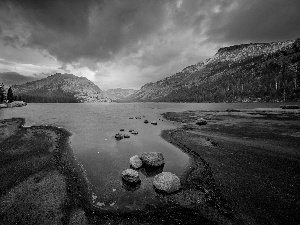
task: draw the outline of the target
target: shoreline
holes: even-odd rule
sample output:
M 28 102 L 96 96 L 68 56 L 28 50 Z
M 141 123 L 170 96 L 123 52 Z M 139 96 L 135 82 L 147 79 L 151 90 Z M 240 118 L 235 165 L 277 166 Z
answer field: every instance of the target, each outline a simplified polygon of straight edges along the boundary
M 75 159 L 68 143 L 70 132 L 64 129 L 51 126 L 38 126 L 24 127 L 25 119 L 21 118 L 14 118 L 1 120 L 1 126 L 4 131 L 1 135 L 1 146 L 0 151 L 2 155 L 0 171 L 2 180 L 0 198 L 0 216 L 3 222 L 9 224 L 14 223 L 29 224 L 38 223 L 66 224 L 71 221 L 76 222 L 80 221 L 85 224 L 87 219 L 85 211 L 88 207 L 85 197 L 83 178 L 75 163 Z
M 300 155 L 299 151 L 300 141 L 300 110 L 264 109 L 229 110 L 219 111 L 200 111 L 168 112 L 163 114 L 164 118 L 177 123 L 178 127 L 174 129 L 163 131 L 162 136 L 165 140 L 177 146 L 184 151 L 193 151 L 209 165 L 217 188 L 225 198 L 232 209 L 244 218 L 246 224 L 299 224 L 299 219 L 295 216 L 300 208 L 300 196 L 298 192 L 300 176 Z M 204 118 L 208 124 L 203 126 L 196 125 L 197 119 Z
M 171 195 L 157 194 L 159 204 L 155 206 L 150 205 L 144 210 L 136 212 L 113 212 L 101 210 L 93 205 L 90 200 L 89 189 L 83 170 L 78 164 L 69 143 L 70 132 L 62 128 L 50 126 L 38 126 L 24 127 L 25 119 L 21 118 L 1 119 L 0 124 L 3 131 L 0 136 L 1 147 L 0 152 L 3 156 L 0 160 L 0 174 L 2 180 L 0 198 L 0 217 L 4 223 L 37 224 L 49 223 L 54 224 L 107 224 L 111 223 L 116 224 L 124 223 L 135 224 L 166 224 L 180 222 L 184 224 L 202 223 L 207 224 L 239 224 L 238 220 L 220 199 L 214 188 L 210 188 L 214 181 L 209 178 L 205 189 L 196 184 L 200 174 L 189 175 L 203 167 L 203 163 L 196 159 L 194 165 L 186 176 L 182 190 Z M 203 175 L 208 177 L 209 172 L 204 169 Z
M 270 110 L 263 109 L 259 110 L 197 111 L 189 111 L 163 114 L 164 119 L 175 123 L 176 128 L 168 130 L 163 130 L 160 135 L 164 140 L 176 146 L 190 157 L 190 166 L 182 177 L 183 190 L 170 195 L 157 194 L 158 205 L 148 205 L 145 210 L 125 212 L 115 212 L 103 210 L 93 205 L 90 197 L 89 188 L 83 169 L 77 162 L 69 142 L 71 133 L 65 129 L 51 126 L 40 126 L 24 127 L 25 119 L 17 118 L 1 120 L 0 149 L 2 156 L 0 160 L 0 175 L 3 182 L 0 182 L 0 218 L 23 224 L 24 219 L 30 223 L 46 223 L 50 218 L 52 224 L 101 224 L 162 224 L 173 223 L 192 224 L 198 223 L 211 224 L 257 224 L 266 223 L 275 224 L 285 222 L 281 216 L 286 216 L 291 225 L 294 221 L 292 217 L 294 212 L 288 213 L 283 209 L 293 206 L 297 209 L 297 202 L 291 200 L 291 203 L 280 202 L 276 214 L 272 213 L 273 208 L 269 205 L 275 193 L 283 195 L 279 200 L 287 201 L 289 195 L 295 199 L 299 196 L 294 191 L 299 186 L 291 182 L 292 176 L 288 177 L 291 187 L 285 187 L 273 180 L 270 171 L 275 169 L 277 174 L 275 178 L 280 179 L 293 174 L 296 180 L 300 176 L 298 172 L 300 156 L 295 150 L 300 144 L 298 133 L 293 132 L 300 128 L 300 111 L 294 111 Z M 209 122 L 204 126 L 199 126 L 195 124 L 196 119 L 203 117 Z M 266 205 L 257 212 L 253 205 L 259 206 L 263 200 Z M 279 163 L 285 165 L 281 172 L 275 166 Z M 260 186 L 269 183 L 273 185 L 274 190 L 269 190 L 270 186 Z M 38 208 L 34 205 L 40 203 L 43 207 Z M 266 165 L 261 169 L 261 161 Z M 36 210 L 29 211 L 30 207 Z M 265 180 L 260 178 L 266 176 Z

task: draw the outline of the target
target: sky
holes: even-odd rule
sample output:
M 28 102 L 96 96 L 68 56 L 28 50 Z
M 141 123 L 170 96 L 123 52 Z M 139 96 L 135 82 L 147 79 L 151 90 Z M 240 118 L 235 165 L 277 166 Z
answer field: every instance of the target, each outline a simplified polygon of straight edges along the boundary
M 251 43 L 293 40 L 300 37 L 300 0 L 148 0 L 0 0 L 0 80 L 8 85 L 44 78 L 56 72 L 65 73 L 71 73 L 77 76 L 84 76 L 91 80 L 103 90 L 114 88 L 129 88 L 138 89 L 144 84 L 157 81 L 180 71 L 186 67 L 211 57 L 217 52 L 220 47 L 246 43 Z

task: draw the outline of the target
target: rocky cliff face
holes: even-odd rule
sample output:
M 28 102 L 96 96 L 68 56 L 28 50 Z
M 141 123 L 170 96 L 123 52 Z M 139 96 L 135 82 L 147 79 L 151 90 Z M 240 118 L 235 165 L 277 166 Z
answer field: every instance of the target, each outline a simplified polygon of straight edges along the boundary
M 267 43 L 259 43 L 238 45 L 219 49 L 215 56 L 202 62 L 192 65 L 173 75 L 157 82 L 144 85 L 141 89 L 127 98 L 128 101 L 157 101 L 186 102 L 210 102 L 261 101 L 271 101 L 300 100 L 300 38 L 292 41 Z
M 70 74 L 62 74 L 58 73 L 45 78 L 40 80 L 24 83 L 26 84 L 12 86 L 13 91 L 14 95 L 21 97 L 21 99 L 30 102 L 96 102 L 100 101 L 103 95 L 101 89 L 91 81 L 84 77 L 78 77 L 74 75 Z

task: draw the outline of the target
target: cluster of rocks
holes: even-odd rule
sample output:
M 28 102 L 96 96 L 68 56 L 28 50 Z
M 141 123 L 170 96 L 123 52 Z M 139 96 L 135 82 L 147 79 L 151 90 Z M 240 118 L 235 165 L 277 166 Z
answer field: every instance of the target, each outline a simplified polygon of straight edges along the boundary
M 124 138 L 130 138 L 130 135 L 128 134 L 116 133 L 115 136 L 116 139 L 119 140 L 123 139 Z M 132 129 L 129 129 L 129 132 L 132 134 L 137 135 L 138 133 L 139 132 Z M 138 116 L 136 117 L 129 117 L 129 119 L 141 119 L 142 117 Z M 157 121 L 154 121 L 150 123 L 153 125 L 157 125 Z M 144 120 L 145 125 L 146 124 L 150 122 L 148 120 Z M 125 129 L 120 129 L 121 132 L 125 131 Z M 144 117 L 146 116 L 142 116 Z
M 157 123 L 158 122 L 154 121 L 150 123 L 153 125 L 157 125 Z M 144 124 L 145 122 L 146 124 L 150 122 L 148 120 L 144 120 Z
M 162 153 L 158 152 L 144 152 L 140 157 L 137 155 L 130 157 L 130 165 L 132 169 L 127 169 L 122 172 L 122 177 L 123 181 L 134 186 L 140 184 L 141 180 L 139 176 L 139 172 L 137 170 L 143 167 L 146 168 L 161 168 L 164 164 L 164 158 Z M 172 193 L 179 190 L 181 188 L 181 184 L 180 180 L 176 175 L 169 172 L 160 172 L 154 177 L 153 181 L 153 185 L 157 191 L 168 193 Z
M 146 116 L 143 115 L 142 117 L 140 116 L 133 117 L 129 117 L 129 119 L 135 119 L 133 118 L 138 119 L 143 119 L 141 118 Z M 156 125 L 158 124 L 156 123 L 158 122 L 154 121 L 152 122 L 151 123 L 151 124 Z M 147 120 L 144 120 L 145 125 L 146 124 L 150 122 L 146 119 Z
M 130 138 L 130 135 L 128 134 L 117 133 L 116 135 L 115 133 L 115 138 L 118 140 L 120 140 L 124 138 Z M 132 129 L 131 129 L 128 131 L 132 134 L 137 135 L 138 133 L 139 132 Z M 120 131 L 126 131 L 124 129 L 120 129 Z

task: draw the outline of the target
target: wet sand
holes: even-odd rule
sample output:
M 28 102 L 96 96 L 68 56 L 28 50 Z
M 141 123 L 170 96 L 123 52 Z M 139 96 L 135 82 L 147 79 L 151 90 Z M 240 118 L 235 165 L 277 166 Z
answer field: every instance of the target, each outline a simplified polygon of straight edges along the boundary
M 243 215 L 244 223 L 251 224 L 300 224 L 300 150 L 300 110 L 265 109 L 248 110 L 208 111 L 188 111 L 180 113 L 165 113 L 164 118 L 173 121 L 178 125 L 178 129 L 163 131 L 162 137 L 182 149 L 197 155 L 210 167 L 215 183 L 215 187 L 227 201 L 228 205 L 235 213 Z M 201 117 L 207 120 L 208 124 L 200 127 L 195 121 Z

